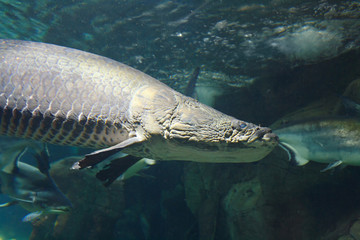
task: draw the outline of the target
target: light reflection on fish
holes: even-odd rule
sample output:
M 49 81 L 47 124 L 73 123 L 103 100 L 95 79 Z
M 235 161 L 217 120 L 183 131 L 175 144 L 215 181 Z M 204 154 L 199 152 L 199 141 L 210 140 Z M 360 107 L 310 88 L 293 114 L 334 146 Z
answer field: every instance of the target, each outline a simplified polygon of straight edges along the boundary
M 259 161 L 272 151 L 278 143 L 277 137 L 270 129 L 234 118 L 179 93 L 153 78 L 130 67 L 107 58 L 73 49 L 48 44 L 15 40 L 0 40 L 0 93 L 0 110 L 1 120 L 0 135 L 15 136 L 60 145 L 86 147 L 98 150 L 89 154 L 73 165 L 71 169 L 81 169 L 95 166 L 122 151 L 138 158 L 148 158 L 161 161 L 174 160 L 219 163 L 242 163 Z
M 294 159 L 298 165 L 303 165 L 311 161 L 309 160 L 321 163 L 329 163 L 328 167 L 327 167 L 321 171 L 325 171 L 340 165 L 340 164 L 344 164 L 356 166 L 360 166 L 360 122 L 358 119 L 350 118 L 334 118 L 330 119 L 313 120 L 285 126 L 273 131 L 278 135 L 280 142 L 280 146 L 288 152 L 290 158 Z
M 43 144 L 32 141 L 20 140 L 12 138 L 1 138 L 0 151 L 1 151 L 0 168 L 1 192 L 9 196 L 13 201 L 1 204 L 0 207 L 5 207 L 18 204 L 31 213 L 24 217 L 23 220 L 25 222 L 37 220 L 41 215 L 57 213 L 56 214 L 68 212 L 72 206 L 71 203 L 58 188 L 49 174 L 49 170 L 48 153 L 47 149 L 42 147 Z M 20 161 L 24 154 L 29 151 L 36 159 L 38 164 L 38 168 L 26 163 Z

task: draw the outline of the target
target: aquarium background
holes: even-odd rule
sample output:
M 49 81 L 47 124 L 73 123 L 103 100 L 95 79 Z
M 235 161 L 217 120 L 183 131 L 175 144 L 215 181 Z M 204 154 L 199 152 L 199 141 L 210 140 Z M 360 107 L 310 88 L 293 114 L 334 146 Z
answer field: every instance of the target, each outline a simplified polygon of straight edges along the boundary
M 178 91 L 183 92 L 194 68 L 201 67 L 195 94 L 199 100 L 239 119 L 267 126 L 289 120 L 347 114 L 342 108 L 339 96 L 350 93 L 354 100 L 360 100 L 358 80 L 360 76 L 360 2 L 327 0 L 318 1 L 278 0 L 257 1 L 233 0 L 190 0 L 186 1 L 132 0 L 96 0 L 78 1 L 32 0 L 24 1 L 0 0 L 0 38 L 40 41 L 79 49 L 105 56 L 127 64 L 162 81 Z M 75 205 L 71 214 L 43 218 L 33 226 L 20 222 L 26 211 L 16 206 L 0 209 L 0 238 L 7 239 L 157 239 L 199 239 L 204 240 L 219 239 L 360 239 L 360 224 L 357 220 L 360 212 L 360 168 L 353 167 L 320 173 L 325 165 L 312 162 L 302 167 L 289 165 L 287 154 L 279 148 L 256 164 L 204 164 L 177 162 L 161 162 L 145 171 L 143 176 L 132 178 L 123 183 L 117 182 L 105 189 L 91 173 L 69 171 L 73 159 L 60 160 L 68 156 L 87 153 L 91 150 L 51 146 L 52 174 L 61 189 Z M 5 196 L 1 196 L 1 201 L 7 201 Z

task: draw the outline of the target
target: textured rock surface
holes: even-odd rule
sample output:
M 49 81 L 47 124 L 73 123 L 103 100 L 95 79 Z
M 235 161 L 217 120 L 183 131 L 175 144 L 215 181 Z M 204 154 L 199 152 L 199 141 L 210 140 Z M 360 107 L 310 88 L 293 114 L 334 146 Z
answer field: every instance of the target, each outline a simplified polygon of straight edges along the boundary
M 223 207 L 226 215 L 229 234 L 231 239 L 266 239 L 267 237 L 266 226 L 261 208 L 263 205 L 263 200 L 261 184 L 258 178 L 254 178 L 254 179 L 233 184 L 223 201 Z
M 357 222 L 354 222 L 350 229 L 350 234 L 353 238 L 357 240 L 358 239 L 360 239 L 360 221 L 355 221 Z
M 51 174 L 59 187 L 71 201 L 74 208 L 69 214 L 57 215 L 49 215 L 34 225 L 34 228 L 30 238 L 31 240 L 44 239 L 51 239 L 55 240 L 60 239 L 93 239 L 113 239 L 116 220 L 122 215 L 122 211 L 125 207 L 124 202 L 123 189 L 121 185 L 115 184 L 110 188 L 105 188 L 96 178 L 85 171 L 78 171 L 70 170 L 70 166 L 77 160 L 73 158 L 65 158 L 52 165 L 51 170 Z

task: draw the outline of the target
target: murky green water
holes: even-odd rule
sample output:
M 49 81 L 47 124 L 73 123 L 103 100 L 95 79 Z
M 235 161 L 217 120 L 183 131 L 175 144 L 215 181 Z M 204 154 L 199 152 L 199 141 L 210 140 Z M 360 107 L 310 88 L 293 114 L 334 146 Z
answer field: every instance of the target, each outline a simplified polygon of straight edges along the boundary
M 156 0 L 26 1 L 0 1 L 0 38 L 39 41 L 78 49 L 102 55 L 127 64 L 156 78 L 183 94 L 194 69 L 200 67 L 194 95 L 198 100 L 236 118 L 276 129 L 285 122 L 290 124 L 311 119 L 320 122 L 326 118 L 358 118 L 360 63 L 360 1 L 304 1 L 286 0 L 258 1 L 212 0 L 162 1 Z M 61 190 L 74 204 L 74 209 L 68 214 L 43 217 L 33 224 L 20 221 L 28 212 L 17 206 L 0 209 L 0 239 L 57 239 L 157 239 L 243 240 L 266 239 L 360 239 L 358 218 L 360 213 L 359 169 L 357 162 L 346 162 L 357 152 L 343 147 L 345 142 L 358 146 L 360 138 L 349 133 L 338 140 L 341 130 L 329 133 L 322 143 L 306 135 L 304 129 L 295 134 L 304 138 L 299 141 L 315 148 L 308 156 L 297 146 L 296 150 L 311 160 L 307 165 L 295 166 L 287 160 L 296 154 L 278 147 L 264 159 L 256 163 L 242 164 L 205 164 L 161 161 L 140 174 L 123 182 L 117 181 L 106 189 L 90 170 L 75 172 L 69 170 L 74 160 L 60 160 L 68 156 L 83 155 L 92 150 L 55 146 L 50 146 L 51 174 Z M 326 166 L 340 160 L 339 167 L 320 173 Z M 342 121 L 331 128 L 336 129 L 347 121 Z M 327 144 L 336 138 L 336 142 L 331 142 L 332 149 L 327 149 Z M 10 200 L 5 196 L 1 196 L 1 203 Z M 319 156 L 326 155 L 322 163 Z

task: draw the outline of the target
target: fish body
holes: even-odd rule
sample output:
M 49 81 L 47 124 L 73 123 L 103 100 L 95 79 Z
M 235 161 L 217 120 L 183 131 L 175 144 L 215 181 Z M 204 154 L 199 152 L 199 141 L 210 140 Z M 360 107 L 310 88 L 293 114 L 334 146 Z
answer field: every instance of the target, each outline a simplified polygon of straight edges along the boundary
M 26 151 L 28 151 L 29 147 L 35 145 L 35 143 L 29 143 L 27 147 L 25 147 L 24 140 L 19 140 L 17 144 L 13 144 L 11 149 L 1 149 L 0 171 L 1 191 L 2 193 L 7 195 L 13 200 L 12 202 L 0 205 L 2 207 L 18 204 L 32 213 L 23 219 L 30 221 L 38 217 L 43 214 L 54 213 L 61 213 L 69 211 L 71 207 L 71 203 L 58 188 L 50 176 L 46 167 L 41 167 L 37 168 L 29 164 L 20 161 Z M 44 161 L 38 164 L 44 166 L 48 165 L 48 161 L 40 148 L 32 148 L 38 161 Z M 4 140 L 5 136 L 0 139 Z M 12 143 L 16 142 L 11 139 Z
M 336 118 L 332 119 L 313 120 L 285 126 L 273 131 L 278 135 L 280 144 L 288 150 L 290 155 L 294 155 L 296 162 L 300 165 L 305 165 L 309 160 L 321 163 L 330 163 L 329 168 L 337 166 L 342 163 L 355 166 L 360 166 L 360 123 L 357 119 L 343 118 Z
M 99 150 L 87 156 L 73 168 L 82 168 L 94 165 L 119 151 L 139 157 L 144 157 L 156 160 L 183 160 L 201 162 L 251 162 L 263 159 L 277 144 L 277 137 L 269 129 L 228 116 L 189 97 L 184 96 L 157 80 L 135 69 L 110 59 L 78 50 L 42 43 L 13 40 L 0 40 L 0 115 L 1 119 L 0 134 L 32 139 L 55 144 L 95 148 Z

